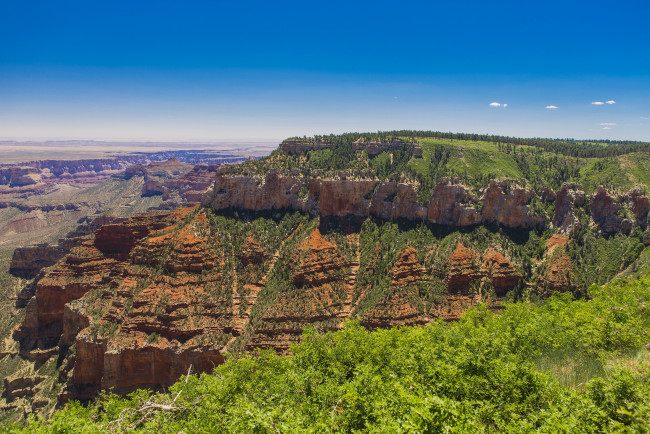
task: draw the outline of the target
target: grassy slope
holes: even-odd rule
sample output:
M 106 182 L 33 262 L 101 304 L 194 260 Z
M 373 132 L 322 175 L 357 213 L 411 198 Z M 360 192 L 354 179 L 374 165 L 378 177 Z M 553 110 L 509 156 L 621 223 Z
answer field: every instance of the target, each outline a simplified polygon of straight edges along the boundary
M 294 174 L 313 175 L 315 170 L 321 176 L 337 176 L 344 171 L 350 179 L 363 178 L 390 180 L 406 179 L 426 184 L 428 189 L 443 176 L 454 176 L 461 182 L 478 189 L 485 187 L 490 179 L 527 179 L 529 184 L 534 187 L 546 185 L 558 190 L 564 181 L 581 183 L 586 193 L 591 194 L 600 184 L 618 192 L 626 192 L 635 187 L 650 190 L 650 154 L 646 152 L 631 152 L 605 157 L 570 156 L 576 150 L 570 147 L 560 151 L 529 145 L 514 145 L 494 141 L 464 140 L 428 137 L 403 137 L 404 141 L 412 140 L 422 147 L 422 158 L 411 158 L 401 159 L 398 152 L 384 152 L 371 158 L 364 152 L 352 153 L 344 147 L 307 151 L 297 155 L 287 155 L 278 150 L 268 158 L 244 163 L 233 169 L 237 172 L 264 175 L 270 170 L 277 170 L 286 175 Z M 593 154 L 593 149 L 616 149 L 620 145 L 601 143 L 583 145 L 577 142 L 576 147 L 585 146 Z M 449 155 L 440 162 L 440 149 Z
M 486 175 L 494 174 L 498 177 L 517 179 L 523 176 L 512 155 L 499 151 L 497 144 L 485 142 L 427 138 L 419 140 L 423 151 L 423 159 L 410 159 L 409 165 L 417 171 L 426 175 L 429 175 L 429 165 L 436 145 L 447 146 L 458 150 L 459 152 L 451 157 L 447 165 L 450 169 L 459 174 L 467 173 L 475 176 L 479 174 Z
M 600 184 L 625 193 L 635 187 L 646 188 L 650 187 L 650 155 L 643 153 L 632 153 L 612 158 L 570 158 L 562 155 L 539 151 L 532 147 L 518 146 L 517 152 L 524 152 L 524 157 L 530 166 L 528 174 L 529 181 L 541 180 L 555 188 L 560 185 L 553 185 L 552 175 L 543 162 L 551 162 L 555 165 L 578 165 L 580 174 L 563 180 L 582 184 L 587 194 L 591 194 Z M 423 150 L 423 159 L 410 159 L 409 166 L 416 171 L 426 176 L 429 176 L 429 163 L 433 156 L 435 148 L 441 146 L 452 149 L 452 154 L 445 166 L 456 175 L 477 178 L 493 177 L 497 179 L 522 179 L 526 175 L 511 152 L 506 152 L 505 144 L 500 151 L 497 143 L 426 138 L 418 140 Z M 536 152 L 539 154 L 534 157 L 528 152 Z

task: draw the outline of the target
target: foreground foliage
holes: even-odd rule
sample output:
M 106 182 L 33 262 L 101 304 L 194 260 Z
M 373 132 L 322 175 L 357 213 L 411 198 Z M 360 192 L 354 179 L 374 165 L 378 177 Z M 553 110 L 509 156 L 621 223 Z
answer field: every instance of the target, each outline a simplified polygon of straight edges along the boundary
M 46 432 L 93 432 L 141 430 L 149 432 L 539 432 L 650 432 L 650 319 L 646 307 L 650 301 L 650 276 L 634 281 L 618 281 L 603 287 L 591 286 L 588 300 L 573 301 L 566 295 L 552 297 L 542 305 L 516 303 L 495 314 L 482 307 L 467 312 L 460 322 L 370 332 L 351 322 L 340 332 L 322 334 L 314 330 L 306 332 L 302 343 L 293 347 L 293 356 L 278 356 L 270 352 L 230 360 L 209 375 L 184 377 L 166 393 L 137 392 L 124 399 L 110 394 L 88 407 L 73 402 L 46 422 L 30 420 L 28 427 L 12 426 L 9 431 Z

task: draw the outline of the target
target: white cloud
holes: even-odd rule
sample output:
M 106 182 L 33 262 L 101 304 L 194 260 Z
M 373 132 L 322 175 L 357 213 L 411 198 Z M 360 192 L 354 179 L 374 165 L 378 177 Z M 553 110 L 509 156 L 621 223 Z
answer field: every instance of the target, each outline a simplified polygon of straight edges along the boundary
M 501 105 L 501 104 L 497 102 L 493 102 L 489 104 L 490 106 L 495 107 L 500 107 Z
M 504 108 L 508 106 L 508 105 L 509 104 L 505 103 L 502 105 Z
M 640 119 L 645 120 L 650 120 L 650 117 L 641 116 Z
M 608 100 L 610 101 L 606 101 L 606 104 L 611 104 L 609 105 L 614 104 L 617 102 L 613 100 Z
M 554 105 L 549 105 L 544 108 L 548 109 L 557 109 L 558 107 Z
M 615 123 L 600 123 L 601 126 L 614 126 L 618 124 Z
M 610 130 L 613 128 L 606 126 L 601 129 L 605 130 Z
M 590 103 L 593 105 L 603 105 L 606 103 L 599 101 L 595 102 Z

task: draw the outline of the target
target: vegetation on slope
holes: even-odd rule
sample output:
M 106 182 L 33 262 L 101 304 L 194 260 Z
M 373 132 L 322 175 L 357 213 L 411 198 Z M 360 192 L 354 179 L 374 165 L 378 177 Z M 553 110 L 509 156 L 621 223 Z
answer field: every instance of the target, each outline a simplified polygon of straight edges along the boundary
M 307 146 L 311 143 L 328 143 L 333 147 L 322 149 L 308 149 L 296 154 L 287 154 L 279 149 L 266 158 L 244 163 L 233 170 L 262 176 L 270 170 L 277 170 L 284 174 L 336 177 L 344 173 L 348 177 L 413 182 L 420 185 L 420 198 L 428 200 L 434 185 L 444 177 L 452 177 L 457 181 L 478 189 L 486 187 L 490 179 L 516 179 L 534 188 L 545 186 L 557 189 L 565 182 L 581 183 L 587 194 L 591 194 L 600 184 L 612 191 L 626 192 L 635 187 L 646 189 L 650 186 L 650 143 L 623 141 L 579 141 L 567 139 L 525 139 L 497 136 L 443 133 L 424 131 L 392 131 L 373 133 L 353 133 L 298 139 Z M 353 143 L 360 139 L 366 142 L 377 141 L 386 143 L 398 140 L 405 144 L 400 148 L 370 156 L 362 148 L 354 152 Z M 422 158 L 415 158 L 414 145 L 422 147 Z
M 126 398 L 110 395 L 88 406 L 72 403 L 45 423 L 31 419 L 27 427 L 11 426 L 9 432 L 92 432 L 140 430 L 147 432 L 435 432 L 648 432 L 650 426 L 650 321 L 646 306 L 650 301 L 650 277 L 634 281 L 619 280 L 604 287 L 591 286 L 589 300 L 572 301 L 568 296 L 555 296 L 538 306 L 526 303 L 510 304 L 498 315 L 481 306 L 465 314 L 459 322 L 447 324 L 440 322 L 423 327 L 399 328 L 370 332 L 350 322 L 343 331 L 323 334 L 308 330 L 302 343 L 294 346 L 292 356 L 279 356 L 267 351 L 256 357 L 233 358 L 210 374 L 184 377 L 166 393 L 135 392 Z
M 598 140 L 553 139 L 545 138 L 521 138 L 493 135 L 466 133 L 458 133 L 409 130 L 392 131 L 368 133 L 346 133 L 338 135 L 317 135 L 312 138 L 302 138 L 306 140 L 311 140 L 316 143 L 320 142 L 329 143 L 336 146 L 349 145 L 360 139 L 367 141 L 390 142 L 397 139 L 401 139 L 413 143 L 422 138 L 446 140 L 484 142 L 518 146 L 529 146 L 539 148 L 550 152 L 573 157 L 593 157 L 600 158 L 617 156 L 634 152 L 650 152 L 650 142 L 631 141 Z

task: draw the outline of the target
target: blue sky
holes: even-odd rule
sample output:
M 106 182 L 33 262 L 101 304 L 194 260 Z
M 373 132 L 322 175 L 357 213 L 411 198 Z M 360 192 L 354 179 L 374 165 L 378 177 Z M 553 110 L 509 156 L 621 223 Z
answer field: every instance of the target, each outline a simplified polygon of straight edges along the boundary
M 650 140 L 650 5 L 644 1 L 545 1 L 348 2 L 330 1 L 275 2 L 59 1 L 6 1 L 0 3 L 0 137 L 168 140 L 273 139 L 296 135 L 396 129 L 425 129 L 530 136 Z

